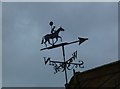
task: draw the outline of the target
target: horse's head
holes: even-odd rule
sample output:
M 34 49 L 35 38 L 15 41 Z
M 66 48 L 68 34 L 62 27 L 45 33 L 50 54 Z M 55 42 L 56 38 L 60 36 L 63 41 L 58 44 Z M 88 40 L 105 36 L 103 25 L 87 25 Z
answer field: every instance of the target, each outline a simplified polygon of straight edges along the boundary
M 64 31 L 64 30 L 61 26 L 59 29 L 60 31 Z

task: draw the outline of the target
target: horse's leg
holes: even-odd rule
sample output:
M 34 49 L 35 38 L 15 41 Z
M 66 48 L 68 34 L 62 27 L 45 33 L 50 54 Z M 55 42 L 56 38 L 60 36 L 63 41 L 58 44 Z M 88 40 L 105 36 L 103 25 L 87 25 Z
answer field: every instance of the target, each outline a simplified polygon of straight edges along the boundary
M 48 42 L 50 45 L 54 45 L 52 44 L 51 44 L 49 39 L 48 38 Z
M 56 38 L 56 40 L 54 44 L 58 41 L 58 38 Z
M 45 43 L 46 48 L 47 46 L 47 44 Z
M 61 43 L 62 41 L 62 37 L 60 36 L 57 37 L 61 39 Z
M 45 40 L 44 43 L 47 48 L 47 43 L 46 45 L 47 39 L 45 35 L 44 40 Z
M 47 46 L 46 41 L 47 43 L 46 39 L 44 43 L 47 48 Z
M 52 39 L 52 43 L 54 46 L 54 39 Z
M 44 42 L 44 37 L 42 37 L 42 41 L 41 44 L 45 43 Z

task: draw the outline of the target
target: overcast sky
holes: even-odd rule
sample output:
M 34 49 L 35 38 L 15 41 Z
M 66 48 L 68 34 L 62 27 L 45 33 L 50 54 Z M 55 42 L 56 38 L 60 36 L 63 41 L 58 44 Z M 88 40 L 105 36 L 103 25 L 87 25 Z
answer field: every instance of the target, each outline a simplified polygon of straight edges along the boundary
M 56 49 L 52 50 L 40 51 L 41 47 L 42 48 L 46 46 L 41 44 L 41 38 L 46 34 L 50 33 L 50 26 L 48 25 L 50 21 L 53 21 L 55 26 L 58 28 L 61 26 L 66 30 L 60 33 L 63 39 L 63 42 L 68 42 L 76 40 L 80 36 L 89 38 L 89 40 L 80 45 L 76 44 L 70 45 L 65 47 L 66 55 L 66 59 L 70 58 L 74 51 L 78 51 L 78 60 L 82 60 L 86 63 L 84 64 L 85 68 L 83 69 L 78 69 L 75 71 L 84 71 L 99 66 L 110 63 L 114 61 L 118 60 L 118 9 L 117 2 L 115 3 L 77 3 L 42 3 L 38 2 L 34 3 L 9 3 L 8 2 L 1 4 L 3 5 L 2 10 L 3 8 L 2 19 L 3 33 L 2 31 L 3 39 L 3 56 L 2 54 L 3 60 L 3 87 L 7 86 L 8 88 L 13 86 L 18 87 L 22 87 L 26 86 L 31 87 L 42 87 L 49 86 L 47 87 L 58 86 L 56 87 L 64 86 L 65 82 L 64 73 L 60 73 L 54 74 L 54 71 L 52 67 L 47 64 L 45 67 L 43 57 L 51 57 L 52 60 L 56 60 L 63 61 L 62 57 L 61 48 Z M 68 78 L 69 80 L 72 76 L 72 71 L 69 71 Z M 57 42 L 60 43 L 60 41 Z

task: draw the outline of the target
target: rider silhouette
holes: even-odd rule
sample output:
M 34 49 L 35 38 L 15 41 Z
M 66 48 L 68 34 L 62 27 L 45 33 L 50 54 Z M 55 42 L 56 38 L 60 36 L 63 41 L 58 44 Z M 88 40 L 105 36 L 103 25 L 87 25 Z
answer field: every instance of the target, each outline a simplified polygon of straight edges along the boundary
M 51 30 L 52 35 L 55 31 L 54 28 L 55 30 L 55 26 L 54 25 L 52 29 Z

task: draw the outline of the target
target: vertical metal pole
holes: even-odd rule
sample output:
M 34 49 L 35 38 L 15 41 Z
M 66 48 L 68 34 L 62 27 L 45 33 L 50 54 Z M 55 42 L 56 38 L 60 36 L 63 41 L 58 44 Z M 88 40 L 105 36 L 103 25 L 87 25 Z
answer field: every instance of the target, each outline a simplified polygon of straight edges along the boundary
M 62 49 L 64 62 L 65 63 L 64 66 L 65 74 L 66 82 L 65 86 L 66 88 L 68 84 L 67 75 L 66 65 L 65 60 L 65 54 L 64 45 L 62 45 Z

